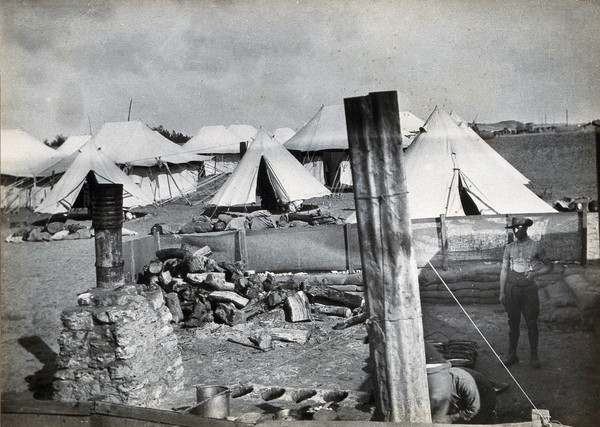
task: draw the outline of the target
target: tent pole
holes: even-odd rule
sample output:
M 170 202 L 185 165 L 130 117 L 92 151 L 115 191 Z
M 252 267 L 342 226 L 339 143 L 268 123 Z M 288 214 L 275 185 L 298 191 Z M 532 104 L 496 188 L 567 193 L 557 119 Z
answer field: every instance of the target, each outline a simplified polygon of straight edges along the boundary
M 346 122 L 352 165 L 352 170 L 365 293 L 371 359 L 374 363 L 376 419 L 389 422 L 432 423 L 427 381 L 424 340 L 416 261 L 412 244 L 412 230 L 407 200 L 407 190 L 405 182 L 397 92 L 372 93 L 367 96 L 344 99 Z
M 184 193 L 180 188 L 173 176 L 167 163 L 165 163 L 165 166 L 169 176 L 173 181 L 174 184 L 180 193 L 181 195 L 189 206 L 192 206 L 192 204 L 189 199 L 188 199 Z

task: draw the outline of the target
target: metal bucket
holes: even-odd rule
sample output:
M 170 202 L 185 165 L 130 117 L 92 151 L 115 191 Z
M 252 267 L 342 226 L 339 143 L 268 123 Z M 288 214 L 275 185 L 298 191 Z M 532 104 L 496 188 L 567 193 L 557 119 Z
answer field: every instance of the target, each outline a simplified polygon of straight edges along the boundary
M 224 386 L 210 385 L 196 385 L 197 405 L 190 409 L 189 413 L 209 418 L 226 419 L 230 414 L 230 404 L 231 392 L 229 388 Z

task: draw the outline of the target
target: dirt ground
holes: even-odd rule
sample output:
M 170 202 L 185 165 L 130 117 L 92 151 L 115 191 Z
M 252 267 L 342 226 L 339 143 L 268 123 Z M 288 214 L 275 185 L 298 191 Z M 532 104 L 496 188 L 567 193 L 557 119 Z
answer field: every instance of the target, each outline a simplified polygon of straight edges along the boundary
M 167 407 L 180 408 L 195 404 L 195 384 L 251 384 L 258 390 L 268 387 L 349 392 L 349 398 L 339 404 L 341 419 L 369 419 L 372 407 L 364 404 L 371 388 L 369 377 L 369 345 L 362 343 L 367 334 L 364 325 L 338 331 L 331 328 L 339 319 L 315 318 L 313 322 L 294 325 L 285 322 L 281 310 L 257 317 L 251 324 L 235 327 L 213 325 L 198 329 L 186 329 L 176 326 L 185 367 L 185 390 L 172 397 Z M 42 399 L 48 398 L 58 347 L 57 340 L 60 330 L 60 311 L 77 303 L 77 295 L 95 286 L 94 240 L 76 240 L 47 243 L 5 243 L 4 238 L 11 232 L 7 225 L 16 218 L 3 217 L 1 256 L 2 339 L 1 362 L 2 393 L 6 396 Z M 510 369 L 518 384 L 512 379 L 464 313 L 457 305 L 423 304 L 424 335 L 432 340 L 465 339 L 476 341 L 480 347 L 476 368 L 495 381 L 510 383 L 510 388 L 498 395 L 497 422 L 525 421 L 530 419 L 532 406 L 549 410 L 552 418 L 565 425 L 581 427 L 595 426 L 600 415 L 600 377 L 598 337 L 591 331 L 561 325 L 541 323 L 540 328 L 541 369 L 535 370 L 528 366 L 524 329 L 521 346 L 522 362 Z M 274 327 L 309 328 L 312 336 L 306 344 L 277 343 L 272 351 L 263 352 L 226 341 L 229 336 L 245 337 L 255 327 Z M 508 332 L 505 314 L 499 304 L 473 305 L 464 306 L 472 320 L 497 352 L 503 356 L 507 346 Z M 154 223 L 183 223 L 201 212 L 201 207 L 170 203 L 141 219 L 125 222 L 124 227 L 146 235 Z M 256 392 L 232 401 L 232 416 L 250 411 L 275 412 L 279 409 L 299 406 L 287 399 L 260 400 Z M 317 200 L 318 205 L 344 217 L 351 213 L 347 206 L 348 193 L 340 197 Z M 589 279 L 600 284 L 600 267 L 592 263 L 585 271 Z

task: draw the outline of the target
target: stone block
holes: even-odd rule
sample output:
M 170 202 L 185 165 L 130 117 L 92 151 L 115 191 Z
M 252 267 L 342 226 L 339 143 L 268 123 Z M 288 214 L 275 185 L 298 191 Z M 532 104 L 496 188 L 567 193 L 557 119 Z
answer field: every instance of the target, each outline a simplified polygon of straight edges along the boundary
M 61 314 L 61 320 L 65 328 L 66 328 L 72 331 L 88 331 L 94 329 L 94 324 L 91 309 L 84 307 L 74 307 L 65 309 Z
M 81 306 L 88 306 L 92 305 L 93 299 L 92 293 L 88 292 L 84 292 L 86 293 L 79 294 L 78 297 L 78 305 Z
M 133 358 L 136 354 L 137 349 L 138 349 L 137 345 L 128 345 L 126 346 L 119 346 L 115 351 L 115 355 L 118 360 L 125 360 Z
M 108 368 L 109 375 L 111 380 L 124 379 L 129 378 L 132 374 L 133 371 L 131 366 L 129 363 L 122 361 L 117 361 L 111 364 Z
M 136 316 L 134 313 L 134 311 L 127 307 L 121 306 L 112 306 L 114 307 L 109 307 L 106 311 L 109 322 L 114 323 L 118 323 L 123 324 L 135 320 Z

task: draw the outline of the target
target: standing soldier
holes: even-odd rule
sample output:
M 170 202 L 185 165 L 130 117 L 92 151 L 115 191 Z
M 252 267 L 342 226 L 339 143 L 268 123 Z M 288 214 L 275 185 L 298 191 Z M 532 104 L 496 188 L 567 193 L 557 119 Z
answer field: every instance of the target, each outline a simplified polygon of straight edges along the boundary
M 504 305 L 508 315 L 509 333 L 509 352 L 507 358 L 503 361 L 506 366 L 518 363 L 517 348 L 520 331 L 521 312 L 527 325 L 530 348 L 530 363 L 533 368 L 539 368 L 540 364 L 538 356 L 538 328 L 539 302 L 538 289 L 533 278 L 551 271 L 552 265 L 544 249 L 539 242 L 534 241 L 527 236 L 527 229 L 534 223 L 531 219 L 520 217 L 514 217 L 510 226 L 506 227 L 512 229 L 516 240 L 505 247 L 500 277 L 500 302 Z

